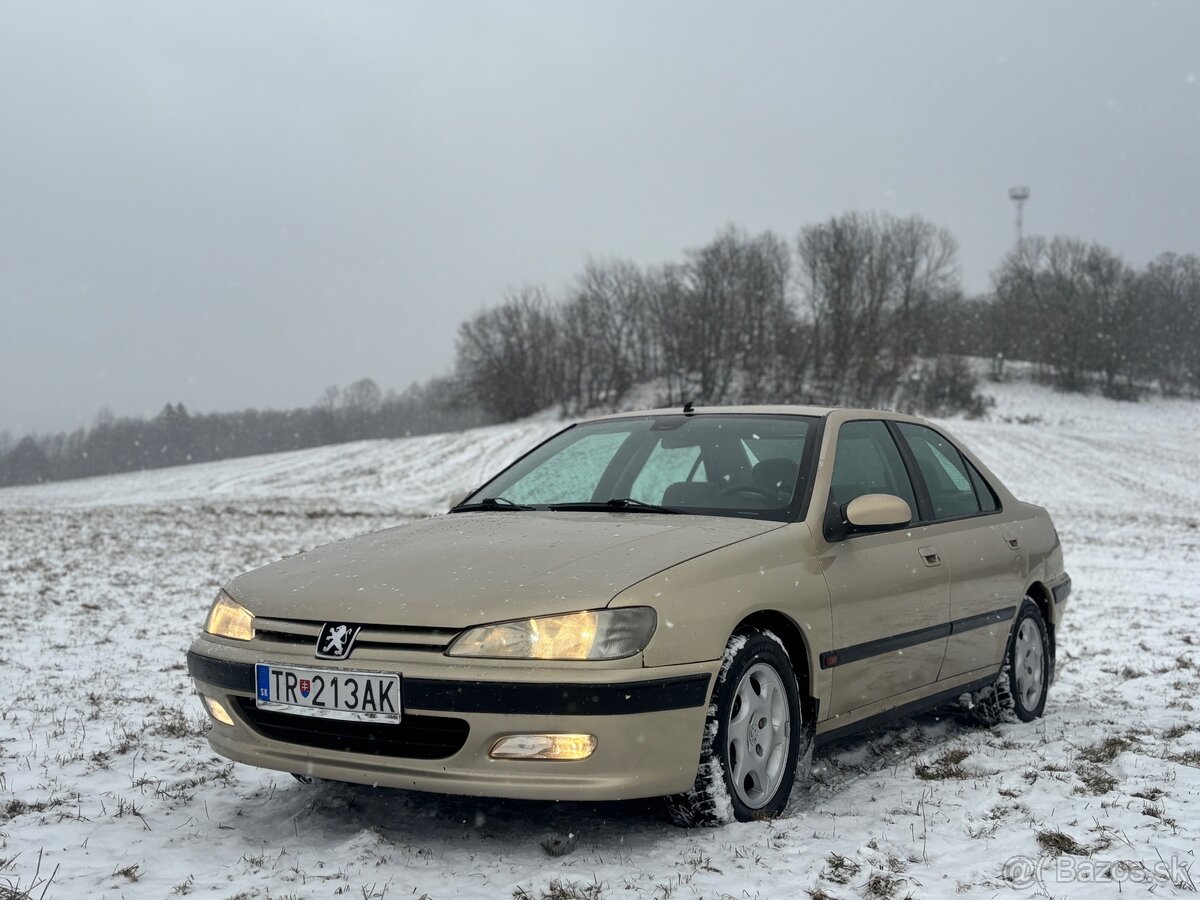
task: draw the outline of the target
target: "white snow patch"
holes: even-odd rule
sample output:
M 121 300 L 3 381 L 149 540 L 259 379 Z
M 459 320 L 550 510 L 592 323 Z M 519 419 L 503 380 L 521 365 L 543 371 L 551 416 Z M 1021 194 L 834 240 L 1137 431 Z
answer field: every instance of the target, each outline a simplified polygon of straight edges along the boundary
M 1200 403 L 1158 399 L 1132 404 L 1068 395 L 1018 381 L 983 387 L 998 400 L 988 419 L 948 423 L 1020 497 L 1047 506 L 1056 520 L 1075 588 L 1060 635 L 1058 670 L 1044 720 L 981 730 L 946 710 L 841 743 L 816 755 L 809 783 L 797 786 L 786 819 L 688 831 L 669 826 L 651 801 L 604 804 L 536 803 L 430 795 L 332 784 L 300 785 L 287 776 L 227 763 L 207 749 L 204 721 L 185 672 L 184 654 L 219 583 L 237 573 L 299 550 L 444 509 L 449 493 L 471 486 L 559 426 L 552 420 L 396 441 L 379 441 L 0 492 L 0 656 L 0 836 L 0 887 L 55 876 L 45 897 L 285 896 L 508 897 L 518 885 L 541 897 L 552 883 L 601 886 L 602 896 L 701 896 L 864 896 L 869 876 L 896 879 L 896 895 L 1117 897 L 1134 885 L 1061 879 L 1062 867 L 1048 866 L 1045 886 L 1006 881 L 1005 861 L 1045 854 L 1038 835 L 1066 834 L 1088 853 L 1080 862 L 1135 864 L 1163 897 L 1183 891 L 1164 880 L 1162 861 L 1191 865 L 1200 818 L 1200 749 L 1195 698 L 1200 694 L 1200 481 L 1195 474 Z M 918 763 L 935 763 L 953 749 L 968 754 L 937 779 L 918 776 Z M 551 858 L 539 844 L 546 834 L 575 834 L 575 852 Z M 841 884 L 833 853 L 861 868 Z

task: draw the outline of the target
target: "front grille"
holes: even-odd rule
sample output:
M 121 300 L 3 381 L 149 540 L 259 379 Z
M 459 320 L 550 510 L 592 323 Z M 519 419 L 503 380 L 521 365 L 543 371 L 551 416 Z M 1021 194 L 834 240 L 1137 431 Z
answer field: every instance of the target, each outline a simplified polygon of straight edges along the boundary
M 415 626 L 392 626 L 364 625 L 355 642 L 355 648 L 384 648 L 410 651 L 443 652 L 458 633 L 456 629 Z M 322 622 L 261 617 L 256 617 L 254 623 L 256 636 L 269 642 L 314 646 L 322 628 Z
M 253 729 L 269 739 L 321 749 L 383 756 L 422 759 L 444 759 L 459 751 L 465 743 L 469 733 L 469 724 L 463 719 L 437 716 L 405 715 L 399 724 L 372 722 L 352 722 L 294 715 L 258 708 L 253 698 L 238 697 L 237 702 L 241 716 Z

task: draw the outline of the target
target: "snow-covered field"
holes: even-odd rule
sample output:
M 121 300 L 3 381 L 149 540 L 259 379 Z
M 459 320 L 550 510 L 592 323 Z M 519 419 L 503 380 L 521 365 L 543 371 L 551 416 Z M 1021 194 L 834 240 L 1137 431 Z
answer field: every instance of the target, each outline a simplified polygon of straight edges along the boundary
M 653 802 L 587 805 L 450 798 L 347 786 L 300 786 L 289 777 L 225 763 L 209 751 L 183 658 L 218 584 L 234 574 L 306 548 L 444 509 L 446 501 L 558 426 L 539 422 L 403 440 L 373 442 L 0 492 L 0 898 L 171 897 L 534 898 L 701 897 L 1108 896 L 1151 889 L 1163 897 L 1192 891 L 1200 814 L 1200 639 L 1200 403 L 1160 400 L 1128 405 L 1018 383 L 986 387 L 998 400 L 988 420 L 948 422 L 1017 493 L 1052 510 L 1076 584 L 1046 717 L 1037 724 L 981 729 L 949 713 L 838 744 L 817 758 L 814 782 L 796 791 L 788 817 L 714 830 L 680 831 L 665 823 Z M 556 857 L 542 846 L 555 837 L 575 848 Z

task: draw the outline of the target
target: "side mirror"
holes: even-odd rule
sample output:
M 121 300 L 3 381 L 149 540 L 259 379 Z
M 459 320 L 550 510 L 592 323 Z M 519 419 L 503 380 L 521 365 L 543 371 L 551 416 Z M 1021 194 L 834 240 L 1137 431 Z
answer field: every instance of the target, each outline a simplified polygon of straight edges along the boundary
M 449 495 L 448 500 L 449 508 L 454 508 L 463 502 L 471 492 L 468 490 L 458 490 Z
M 849 524 L 858 528 L 873 528 L 899 526 L 907 524 L 912 520 L 912 512 L 907 502 L 899 497 L 887 494 L 868 494 L 857 497 L 845 507 L 845 518 Z

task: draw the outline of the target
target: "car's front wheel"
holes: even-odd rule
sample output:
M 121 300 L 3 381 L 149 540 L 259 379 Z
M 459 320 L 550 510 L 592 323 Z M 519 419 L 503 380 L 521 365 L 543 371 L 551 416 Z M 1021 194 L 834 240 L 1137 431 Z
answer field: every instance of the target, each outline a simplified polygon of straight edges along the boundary
M 700 762 L 695 782 L 689 791 L 666 798 L 669 814 L 675 823 L 684 827 L 711 826 L 778 815 L 784 809 L 794 783 L 802 750 L 807 760 L 811 731 L 802 720 L 798 687 L 791 661 L 780 640 L 770 631 L 750 627 L 733 635 L 728 643 L 705 726 Z

